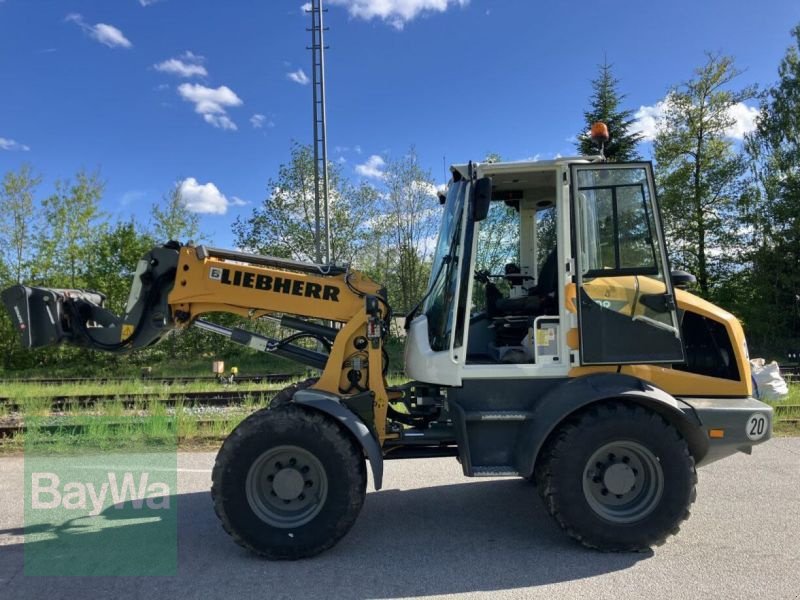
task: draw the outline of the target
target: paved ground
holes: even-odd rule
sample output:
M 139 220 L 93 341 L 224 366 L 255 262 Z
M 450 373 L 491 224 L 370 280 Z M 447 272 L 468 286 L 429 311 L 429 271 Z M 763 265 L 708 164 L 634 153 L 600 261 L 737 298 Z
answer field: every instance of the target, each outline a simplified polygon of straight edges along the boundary
M 567 539 L 547 516 L 530 484 L 520 480 L 464 480 L 455 459 L 387 462 L 385 490 L 370 493 L 356 526 L 336 548 L 315 559 L 291 563 L 271 563 L 256 559 L 232 543 L 217 524 L 208 494 L 211 453 L 180 454 L 178 576 L 154 578 L 81 578 L 27 577 L 23 575 L 22 514 L 22 458 L 0 459 L 0 598 L 118 598 L 343 598 L 347 599 L 455 596 L 474 598 L 655 598 L 800 599 L 800 438 L 774 440 L 756 450 L 752 457 L 741 455 L 701 469 L 697 505 L 679 535 L 650 554 L 603 554 L 582 549 Z

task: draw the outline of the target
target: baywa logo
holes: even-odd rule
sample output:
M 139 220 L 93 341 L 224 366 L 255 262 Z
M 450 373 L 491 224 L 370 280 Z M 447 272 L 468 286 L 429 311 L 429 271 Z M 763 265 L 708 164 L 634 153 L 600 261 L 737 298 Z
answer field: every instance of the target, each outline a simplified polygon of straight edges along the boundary
M 41 473 L 37 472 L 31 474 L 31 509 L 36 510 L 50 510 L 60 507 L 66 510 L 88 511 L 88 516 L 98 516 L 106 506 L 109 497 L 114 508 L 119 510 L 125 508 L 126 502 L 130 502 L 130 506 L 135 509 L 166 510 L 170 509 L 170 489 L 167 483 L 158 481 L 150 482 L 148 473 L 140 473 L 137 480 L 133 472 L 125 472 L 120 480 L 114 472 L 107 472 L 107 479 L 98 486 L 93 481 L 81 482 L 66 482 L 62 484 L 61 479 L 56 473 L 48 472 Z
M 177 510 L 180 503 L 177 482 L 177 453 L 172 449 L 165 451 L 124 453 L 120 452 L 52 456 L 30 453 L 25 455 L 25 538 L 24 569 L 27 576 L 140 576 L 175 575 L 177 571 Z

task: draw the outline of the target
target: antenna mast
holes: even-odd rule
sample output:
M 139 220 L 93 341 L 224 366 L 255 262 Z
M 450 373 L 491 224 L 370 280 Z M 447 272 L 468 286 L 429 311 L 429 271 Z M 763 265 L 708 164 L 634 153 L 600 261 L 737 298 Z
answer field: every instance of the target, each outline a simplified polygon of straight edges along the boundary
M 311 14 L 312 27 L 306 30 L 311 31 L 312 45 L 306 48 L 312 51 L 313 130 L 314 140 L 315 214 L 315 259 L 317 263 L 330 263 L 330 229 L 328 195 L 328 169 L 327 150 L 324 53 L 327 48 L 324 44 L 324 32 L 328 30 L 323 24 L 323 13 L 328 11 L 322 7 L 322 0 L 310 0 L 311 8 L 306 10 Z M 321 239 L 321 220 L 324 220 L 324 248 Z

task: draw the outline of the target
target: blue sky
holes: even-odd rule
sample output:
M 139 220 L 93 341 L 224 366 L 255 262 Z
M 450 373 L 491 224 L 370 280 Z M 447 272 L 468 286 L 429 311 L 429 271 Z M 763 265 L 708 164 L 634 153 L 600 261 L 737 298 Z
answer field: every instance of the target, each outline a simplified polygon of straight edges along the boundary
M 100 169 L 107 186 L 102 208 L 111 215 L 147 221 L 149 205 L 158 202 L 174 181 L 182 180 L 193 209 L 203 211 L 202 228 L 216 245 L 232 246 L 231 222 L 265 198 L 267 181 L 287 159 L 291 141 L 311 141 L 311 96 L 307 25 L 299 0 L 0 0 L 0 174 L 27 161 L 46 178 L 39 194 L 48 194 L 55 179 L 72 176 L 79 168 Z M 631 108 L 639 111 L 646 128 L 669 87 L 689 78 L 708 50 L 733 54 L 744 73 L 738 83 L 768 85 L 776 79 L 778 63 L 790 42 L 789 29 L 800 20 L 800 4 L 795 0 L 752 2 L 729 0 L 655 2 L 541 2 L 529 0 L 327 0 L 327 71 L 329 153 L 351 177 L 377 180 L 382 160 L 403 154 L 412 144 L 439 183 L 443 180 L 443 163 L 479 160 L 492 150 L 511 160 L 573 153 L 571 139 L 580 127 L 597 64 L 608 56 Z M 750 126 L 753 112 L 741 106 L 738 134 Z

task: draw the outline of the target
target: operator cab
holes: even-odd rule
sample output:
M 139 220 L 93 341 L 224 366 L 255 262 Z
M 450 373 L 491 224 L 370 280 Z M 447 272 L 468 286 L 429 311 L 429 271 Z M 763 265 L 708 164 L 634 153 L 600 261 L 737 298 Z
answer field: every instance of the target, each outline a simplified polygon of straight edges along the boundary
M 487 364 L 536 363 L 534 336 L 537 328 L 541 331 L 545 324 L 557 323 L 559 307 L 558 256 L 556 225 L 557 172 L 550 164 L 536 169 L 533 162 L 527 171 L 496 174 L 492 179 L 492 198 L 487 216 L 479 225 L 474 261 L 475 265 L 466 364 Z M 551 353 L 555 362 L 559 358 Z
M 595 158 L 575 157 L 549 161 L 453 165 L 428 290 L 420 314 L 410 320 L 405 366 L 410 377 L 423 382 L 460 386 L 464 379 L 567 377 L 573 368 L 586 365 L 610 365 L 684 362 L 684 353 L 673 290 L 655 194 L 652 165 L 646 162 L 609 164 Z

